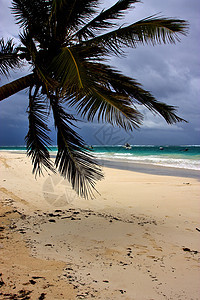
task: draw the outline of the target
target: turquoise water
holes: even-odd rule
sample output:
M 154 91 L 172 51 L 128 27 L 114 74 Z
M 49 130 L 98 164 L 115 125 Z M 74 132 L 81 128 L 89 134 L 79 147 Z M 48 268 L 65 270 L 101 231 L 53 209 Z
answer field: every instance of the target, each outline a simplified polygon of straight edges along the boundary
M 121 160 L 133 162 L 150 164 L 171 167 L 191 169 L 196 170 L 200 170 L 200 145 L 195 145 L 197 146 L 191 145 L 192 146 L 187 145 L 179 146 L 155 146 L 151 145 L 147 146 L 138 145 L 134 145 L 130 150 L 126 149 L 122 146 L 95 146 L 94 151 L 95 155 L 99 158 L 105 159 L 123 161 Z
M 149 146 L 137 145 L 132 145 L 132 149 L 124 149 L 123 145 L 111 146 L 101 146 L 97 145 L 93 147 L 92 152 L 97 158 L 101 159 L 105 159 L 117 161 L 126 161 L 164 166 L 171 167 L 182 168 L 196 170 L 200 170 L 200 145 L 193 145 L 171 146 L 161 146 L 164 147 L 160 149 L 160 146 L 148 145 Z M 26 148 L 24 146 L 18 147 L 0 147 L 0 150 L 9 151 L 16 151 L 25 152 Z M 52 147 L 51 151 L 53 155 L 57 151 L 57 147 Z

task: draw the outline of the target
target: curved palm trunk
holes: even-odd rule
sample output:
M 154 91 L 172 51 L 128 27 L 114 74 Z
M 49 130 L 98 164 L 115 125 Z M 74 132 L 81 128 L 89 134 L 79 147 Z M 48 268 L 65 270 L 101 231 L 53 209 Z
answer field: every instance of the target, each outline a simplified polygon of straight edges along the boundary
M 32 73 L 28 75 L 20 78 L 11 82 L 0 87 L 0 101 L 1 101 L 18 92 L 30 86 L 34 83 L 34 74 Z

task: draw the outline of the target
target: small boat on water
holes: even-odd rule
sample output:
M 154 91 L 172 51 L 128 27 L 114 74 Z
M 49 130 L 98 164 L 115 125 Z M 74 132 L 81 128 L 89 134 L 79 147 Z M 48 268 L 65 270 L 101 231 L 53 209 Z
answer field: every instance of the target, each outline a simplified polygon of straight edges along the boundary
M 93 148 L 93 146 L 91 145 L 85 145 L 88 149 L 92 150 Z
M 128 150 L 132 149 L 131 145 L 128 143 L 126 143 L 123 147 Z

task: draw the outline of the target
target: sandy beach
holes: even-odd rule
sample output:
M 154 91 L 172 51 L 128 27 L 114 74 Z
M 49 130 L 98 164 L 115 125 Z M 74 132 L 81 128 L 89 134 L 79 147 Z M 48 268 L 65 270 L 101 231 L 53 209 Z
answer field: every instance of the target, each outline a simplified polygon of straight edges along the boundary
M 103 167 L 104 179 L 96 185 L 99 192 L 94 199 L 87 200 L 79 198 L 66 181 L 58 175 L 47 173 L 36 179 L 32 173 L 32 164 L 25 154 L 0 152 L 0 299 L 111 299 L 141 300 L 178 299 L 200 299 L 200 270 L 199 266 L 200 250 L 200 187 L 199 180 L 195 178 L 149 174 L 127 170 Z

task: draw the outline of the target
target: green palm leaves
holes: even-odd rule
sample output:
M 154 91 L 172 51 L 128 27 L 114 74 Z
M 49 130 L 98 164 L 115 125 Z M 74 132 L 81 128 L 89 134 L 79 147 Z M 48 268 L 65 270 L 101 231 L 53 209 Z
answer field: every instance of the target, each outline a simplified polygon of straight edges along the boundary
M 138 44 L 149 44 L 154 45 L 164 43 L 174 43 L 179 40 L 178 33 L 185 35 L 187 27 L 185 21 L 181 20 L 170 19 L 155 17 L 150 17 L 137 22 L 132 24 L 126 27 L 122 27 L 113 31 L 106 33 L 88 41 L 89 45 L 91 42 L 92 44 L 96 43 L 101 46 L 106 50 L 111 51 L 116 54 L 121 54 L 123 47 L 132 47 L 134 48 L 138 46 Z
M 0 39 L 0 75 L 3 75 L 8 76 L 9 74 L 9 70 L 12 69 L 19 68 L 20 66 L 20 60 L 18 56 L 18 48 L 16 48 L 14 44 L 12 39 L 9 39 L 6 43 L 3 39 Z
M 73 50 L 68 47 L 64 47 L 59 54 L 59 55 L 54 58 L 51 65 L 51 68 L 54 73 L 55 77 L 60 84 L 61 90 L 62 88 L 64 92 L 65 91 L 67 90 L 67 94 L 69 94 L 70 89 L 71 93 L 76 90 L 79 90 L 83 88 L 83 85 L 80 73 L 80 66 L 78 61 L 75 57 L 73 53 Z
M 31 156 L 32 161 L 33 165 L 33 173 L 38 174 L 36 173 L 42 174 L 42 166 L 54 172 L 54 169 L 50 159 L 48 148 L 51 142 L 48 136 L 49 129 L 46 124 L 47 120 L 47 108 L 44 101 L 43 97 L 40 95 L 39 97 L 39 91 L 37 87 L 35 87 L 35 90 L 32 95 L 32 88 L 30 88 L 29 95 L 29 106 L 28 110 L 29 118 L 29 129 L 28 133 L 26 137 L 27 147 L 28 156 Z
M 131 4 L 141 1 L 135 0 L 128 0 L 130 1 L 125 0 L 121 0 L 115 3 L 112 7 L 108 8 L 110 9 L 103 10 L 94 18 L 79 30 L 76 34 L 80 40 L 89 38 L 90 37 L 94 38 L 96 33 L 97 32 L 102 29 L 113 27 L 115 25 L 116 25 L 112 20 L 116 21 L 114 20 L 121 18 L 126 10 L 131 7 Z
M 108 122 L 114 126 L 119 126 L 127 130 L 132 130 L 141 126 L 143 117 L 138 110 L 138 104 L 145 106 L 151 111 L 160 115 L 170 124 L 185 120 L 176 115 L 175 107 L 159 102 L 134 79 L 125 76 L 107 64 L 106 59 L 112 54 L 119 55 L 124 54 L 124 47 L 135 47 L 146 44 L 174 43 L 180 40 L 180 36 L 187 33 L 188 23 L 181 20 L 152 16 L 126 26 L 119 26 L 116 21 L 121 19 L 128 9 L 139 2 L 139 0 L 119 0 L 110 8 L 100 11 L 98 8 L 99 0 L 36 0 L 32 2 L 28 0 L 12 0 L 12 11 L 22 30 L 20 36 L 21 46 L 16 48 L 11 40 L 5 43 L 3 39 L 0 40 L 0 74 L 9 75 L 9 70 L 19 67 L 27 61 L 31 69 L 31 73 L 10 83 L 0 87 L 0 101 L 28 87 L 29 91 L 29 105 L 28 109 L 29 121 L 29 130 L 26 137 L 27 151 L 33 162 L 33 172 L 41 175 L 43 167 L 54 172 L 57 167 L 61 175 L 67 178 L 80 196 L 90 197 L 95 186 L 95 181 L 102 178 L 100 170 L 89 150 L 85 148 L 84 142 L 77 134 L 74 129 L 77 120 L 68 112 L 68 108 L 73 106 L 78 114 L 90 121 Z M 55 161 L 55 168 L 50 158 L 49 149 L 51 142 L 48 136 L 47 120 L 50 110 L 52 112 L 57 133 L 58 152 Z
M 55 164 L 62 176 L 67 177 L 70 182 L 79 195 L 86 197 L 93 196 L 92 188 L 95 189 L 95 180 L 101 179 L 102 175 L 100 169 L 94 160 L 91 154 L 89 154 L 88 149 L 84 146 L 84 142 L 72 128 L 73 124 L 72 121 L 75 121 L 74 117 L 65 112 L 62 106 L 59 102 L 57 97 L 51 97 L 51 104 L 53 112 L 55 122 L 55 126 L 57 130 L 57 136 L 58 152 L 56 157 Z

